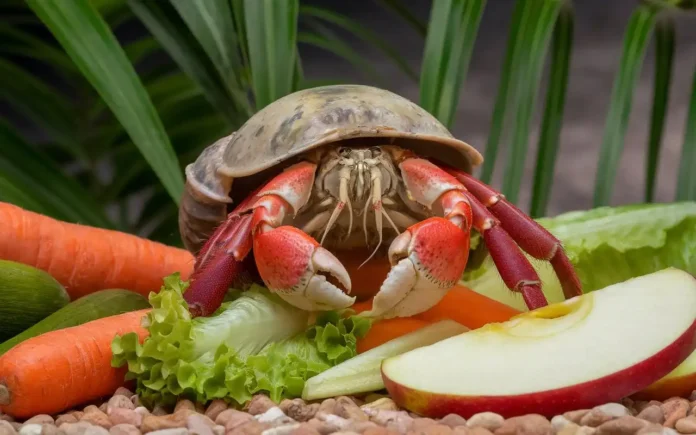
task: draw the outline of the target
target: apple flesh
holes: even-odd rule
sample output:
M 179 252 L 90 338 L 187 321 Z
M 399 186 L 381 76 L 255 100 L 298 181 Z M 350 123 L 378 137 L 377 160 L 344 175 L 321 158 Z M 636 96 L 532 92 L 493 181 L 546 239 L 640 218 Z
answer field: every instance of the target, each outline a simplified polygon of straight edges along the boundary
M 506 322 L 490 324 L 384 360 L 381 367 L 385 387 L 395 402 L 409 411 L 432 418 L 439 418 L 453 412 L 466 418 L 478 412 L 491 411 L 506 417 L 535 413 L 549 417 L 574 409 L 587 409 L 604 403 L 618 401 L 649 386 L 672 371 L 696 349 L 696 279 L 685 272 L 671 268 L 616 284 L 572 299 L 518 315 Z

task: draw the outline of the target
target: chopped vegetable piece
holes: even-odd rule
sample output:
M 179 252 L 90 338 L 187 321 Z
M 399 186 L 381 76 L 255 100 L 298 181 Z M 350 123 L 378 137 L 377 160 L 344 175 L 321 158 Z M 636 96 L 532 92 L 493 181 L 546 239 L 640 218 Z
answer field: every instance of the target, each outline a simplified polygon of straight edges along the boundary
M 187 280 L 194 266 L 194 258 L 188 251 L 148 240 L 134 235 L 111 230 L 64 222 L 0 201 L 0 258 L 16 261 L 46 271 L 65 287 L 72 300 L 102 289 L 121 288 L 132 290 L 146 296 L 149 292 L 158 290 L 164 277 L 178 271 Z
M 23 419 L 39 414 L 55 414 L 92 400 L 111 394 L 120 386 L 124 385 L 125 369 L 115 369 L 110 364 L 112 354 L 110 346 L 114 337 L 119 334 L 133 333 L 133 337 L 141 340 L 149 333 L 140 324 L 148 309 L 98 319 L 81 325 L 49 332 L 31 338 L 14 347 L 0 357 L 0 411 L 13 417 Z
M 315 376 L 306 382 L 302 394 L 303 400 L 312 400 L 343 395 L 365 393 L 379 390 L 384 388 L 380 367 L 383 359 L 401 354 L 419 347 L 425 346 L 468 331 L 466 327 L 452 320 L 443 320 L 429 325 L 394 339 L 354 357 Z
M 237 292 L 211 316 L 192 318 L 183 295 L 189 285 L 175 274 L 166 278 L 159 293 L 149 295 L 153 310 L 148 316 L 147 325 L 150 335 L 141 345 L 133 333 L 115 338 L 112 346 L 114 353 L 113 366 L 120 367 L 127 364 L 128 370 L 127 378 L 137 380 L 136 390 L 144 403 L 170 405 L 182 396 L 201 403 L 220 398 L 242 405 L 257 393 L 267 393 L 274 401 L 299 396 L 306 380 L 356 355 L 356 343 L 369 329 L 370 321 L 356 316 L 345 318 L 334 312 L 321 313 L 314 324 L 310 324 L 310 313 L 290 305 L 263 287 L 255 286 L 244 292 Z

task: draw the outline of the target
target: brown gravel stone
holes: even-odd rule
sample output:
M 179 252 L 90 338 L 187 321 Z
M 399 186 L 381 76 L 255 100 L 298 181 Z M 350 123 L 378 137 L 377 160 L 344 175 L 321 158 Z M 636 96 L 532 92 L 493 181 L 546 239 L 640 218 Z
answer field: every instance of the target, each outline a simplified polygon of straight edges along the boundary
M 675 424 L 675 429 L 679 432 L 683 434 L 691 434 L 696 433 L 696 416 L 688 416 L 678 420 Z
M 269 424 L 261 423 L 255 420 L 252 420 L 248 422 L 239 426 L 232 430 L 227 431 L 226 435 L 256 435 L 260 434 L 265 430 L 270 428 Z
M 54 418 L 52 416 L 45 414 L 41 414 L 33 416 L 24 422 L 25 425 L 30 424 L 54 424 L 55 422 Z
M 0 435 L 12 435 L 16 434 L 16 431 L 12 425 L 8 421 L 4 420 L 0 420 Z
M 665 420 L 662 426 L 673 428 L 678 420 L 685 417 L 689 411 L 689 404 L 688 400 L 681 398 L 673 398 L 664 402 L 661 407 L 663 411 Z
M 501 427 L 494 431 L 495 435 L 553 435 L 554 431 L 552 426 L 548 419 L 543 416 L 536 414 L 530 414 L 522 416 L 513 417 L 506 420 Z
M 142 423 L 143 415 L 139 413 L 132 409 L 120 408 L 114 408 L 109 415 L 109 418 L 113 426 L 114 425 L 124 424 L 133 425 L 139 427 Z
M 246 405 L 245 411 L 252 415 L 257 415 L 262 414 L 269 410 L 269 409 L 278 406 L 267 395 L 259 394 L 252 397 L 251 401 Z
M 97 408 L 101 411 L 105 413 L 107 412 L 107 403 L 103 403 Z
M 466 426 L 470 428 L 477 427 L 482 427 L 492 432 L 494 432 L 503 425 L 505 420 L 502 416 L 496 413 L 490 412 L 483 412 L 472 415 L 467 421 Z
M 370 418 L 370 420 L 381 426 L 387 427 L 400 433 L 404 433 L 407 432 L 414 421 L 413 417 L 409 416 L 405 411 L 395 411 L 373 410 L 366 410 L 366 412 Z
M 594 409 L 612 417 L 621 417 L 626 416 L 631 414 L 627 407 L 621 404 L 617 403 L 608 403 L 595 407 Z
M 439 423 L 446 425 L 453 428 L 460 426 L 466 426 L 466 419 L 457 414 L 449 414 L 439 420 Z
M 221 412 L 225 411 L 228 407 L 227 403 L 221 399 L 215 399 L 208 405 L 206 410 L 204 414 L 212 420 L 214 421 Z
M 351 424 L 350 429 L 356 432 L 361 433 L 362 433 L 371 428 L 378 427 L 379 427 L 376 423 L 369 421 L 363 421 L 365 422 L 360 422 Z
M 579 410 L 575 410 L 566 412 L 561 415 L 570 421 L 579 425 L 582 418 L 592 410 L 589 409 L 583 409 Z
M 83 410 L 84 413 L 95 412 L 101 412 L 101 411 L 98 406 L 91 404 L 93 405 L 87 405 Z
M 665 420 L 663 411 L 661 407 L 657 405 L 649 405 L 640 411 L 637 416 L 639 418 L 648 421 L 652 423 L 663 424 Z
M 108 416 L 112 410 L 117 409 L 135 409 L 135 406 L 128 396 L 127 398 L 125 395 L 116 395 L 111 397 L 107 403 L 107 410 L 106 412 Z
M 652 424 L 647 426 L 636 433 L 636 435 L 680 435 L 675 429 L 664 427 L 662 425 Z
M 418 418 L 414 419 L 410 427 L 410 432 L 418 432 L 423 430 L 438 423 L 435 420 L 430 418 Z
M 369 419 L 367 415 L 361 409 L 351 398 L 345 396 L 341 396 L 336 398 L 336 402 L 335 413 L 340 416 L 353 421 L 368 421 Z
M 190 435 L 214 435 L 212 428 L 215 426 L 215 422 L 206 416 L 202 414 L 198 413 L 193 414 L 189 415 L 186 421 L 186 426 L 188 430 Z
M 166 429 L 182 428 L 186 426 L 186 416 L 182 413 L 178 413 L 176 414 L 172 414 L 161 416 L 152 415 L 144 417 L 141 424 L 140 429 L 144 433 Z
M 88 422 L 84 421 L 80 421 L 76 423 L 65 423 L 59 427 L 61 434 L 70 435 L 108 435 L 110 431 L 100 426 L 93 425 Z
M 336 405 L 337 404 L 336 399 L 332 398 L 328 398 L 323 401 L 320 405 L 319 410 L 316 412 L 320 413 L 319 412 L 327 414 L 331 414 L 335 413 Z
M 375 400 L 364 404 L 361 408 L 363 409 L 368 408 L 380 410 L 380 409 L 387 410 L 391 410 L 395 411 L 399 409 L 393 400 L 387 397 L 382 397 Z
M 178 401 L 174 409 L 175 413 L 179 411 L 186 410 L 196 412 L 196 407 L 192 401 L 185 399 L 183 399 Z
M 55 425 L 59 427 L 61 425 L 64 423 L 75 423 L 79 420 L 78 419 L 74 414 L 60 414 L 55 420 Z
M 128 389 L 124 387 L 120 387 L 114 392 L 113 396 L 116 396 L 121 395 L 126 397 L 130 399 L 132 397 L 135 395 L 133 392 Z
M 170 414 L 169 410 L 168 412 L 163 406 L 157 405 L 152 409 L 151 414 L 155 416 L 165 416 Z
M 378 427 L 374 428 L 371 428 L 364 432 L 363 435 L 391 435 L 400 434 L 400 432 L 396 432 L 392 430 L 382 427 Z
M 80 420 L 84 422 L 87 422 L 96 426 L 102 427 L 108 430 L 113 425 L 110 419 L 104 412 L 100 411 L 91 411 L 85 413 Z
M 320 432 L 311 424 L 307 422 L 303 422 L 296 427 L 292 430 L 291 435 L 320 435 Z
M 228 432 L 229 431 L 232 430 L 241 425 L 253 420 L 253 418 L 250 414 L 240 411 L 233 409 L 228 409 L 223 411 L 216 417 L 215 422 L 216 424 L 224 426 Z
M 632 416 L 622 416 L 624 417 L 619 417 L 605 423 L 597 427 L 596 435 L 631 435 L 650 424 L 649 422 Z
M 58 427 L 53 424 L 42 424 L 41 427 L 41 435 L 58 435 L 59 431 Z
M 280 409 L 289 417 L 299 422 L 304 422 L 308 421 L 314 417 L 318 411 L 320 406 L 318 403 L 308 404 L 302 399 L 298 399 L 288 400 L 286 399 L 279 404 Z
M 581 418 L 579 424 L 582 426 L 597 427 L 604 423 L 610 421 L 615 417 L 606 414 L 601 411 L 596 409 L 592 409 L 592 410 Z
M 119 424 L 112 426 L 109 431 L 110 435 L 141 435 L 141 431 L 137 427 L 130 424 Z

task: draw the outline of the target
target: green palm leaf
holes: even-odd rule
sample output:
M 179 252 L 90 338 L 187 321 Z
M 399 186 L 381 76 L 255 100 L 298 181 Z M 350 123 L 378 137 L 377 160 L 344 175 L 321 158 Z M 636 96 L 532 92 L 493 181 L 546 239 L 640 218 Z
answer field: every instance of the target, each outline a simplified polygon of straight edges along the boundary
M 72 0 L 68 2 L 54 2 L 38 0 L 27 0 L 28 4 L 45 24 L 60 43 L 80 70 L 107 104 L 159 178 L 173 200 L 178 204 L 183 188 L 183 177 L 176 157 L 162 124 L 148 95 L 123 50 L 105 22 L 87 0 Z

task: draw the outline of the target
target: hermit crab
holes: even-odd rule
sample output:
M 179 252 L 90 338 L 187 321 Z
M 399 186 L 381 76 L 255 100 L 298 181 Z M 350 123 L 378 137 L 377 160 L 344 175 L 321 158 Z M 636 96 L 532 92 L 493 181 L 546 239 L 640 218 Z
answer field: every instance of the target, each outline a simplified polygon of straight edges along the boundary
M 508 288 L 521 294 L 530 310 L 547 304 L 539 277 L 521 250 L 538 259 L 549 261 L 561 283 L 565 299 L 581 294 L 581 284 L 559 241 L 500 194 L 470 175 L 483 159 L 473 147 L 454 137 L 436 118 L 411 101 L 384 89 L 359 85 L 336 85 L 305 89 L 280 98 L 253 115 L 240 129 L 208 146 L 195 161 L 186 167 L 186 185 L 179 212 L 180 233 L 187 249 L 196 254 L 196 264 L 185 297 L 194 316 L 209 316 L 220 306 L 229 288 L 241 288 L 259 278 L 268 289 L 296 307 L 311 311 L 349 308 L 356 300 L 350 294 L 352 277 L 334 253 L 369 247 L 367 261 L 388 258 L 390 269 L 373 300 L 371 311 L 363 314 L 386 318 L 414 315 L 432 308 L 460 280 L 468 262 L 472 230 L 478 232 Z

